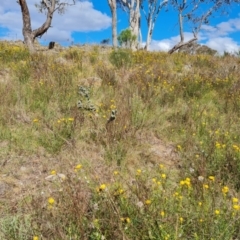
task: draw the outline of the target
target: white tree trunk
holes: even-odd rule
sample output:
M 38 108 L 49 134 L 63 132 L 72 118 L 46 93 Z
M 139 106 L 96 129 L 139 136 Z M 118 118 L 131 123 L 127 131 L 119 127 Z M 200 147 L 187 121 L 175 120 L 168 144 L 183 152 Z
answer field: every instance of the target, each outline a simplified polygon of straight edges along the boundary
M 133 35 L 136 36 L 136 40 L 131 43 L 131 49 L 134 51 L 138 49 L 139 30 L 140 28 L 140 0 L 133 0 L 131 1 L 129 21 L 130 23 L 130 29 Z
M 151 41 L 152 39 L 152 37 L 154 25 L 152 21 L 152 18 L 149 22 L 148 27 L 147 37 L 145 49 L 148 50 L 149 50 Z
M 112 43 L 114 48 L 117 48 L 118 44 L 117 35 L 117 7 L 116 0 L 108 0 L 109 5 L 111 10 L 112 16 Z

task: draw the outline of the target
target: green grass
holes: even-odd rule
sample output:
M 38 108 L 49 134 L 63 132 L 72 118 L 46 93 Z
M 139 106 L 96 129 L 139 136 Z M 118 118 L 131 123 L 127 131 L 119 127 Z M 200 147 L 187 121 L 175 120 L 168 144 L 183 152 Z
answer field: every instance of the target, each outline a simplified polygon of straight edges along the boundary
M 0 186 L 6 186 L 0 196 L 0 239 L 7 239 L 170 239 L 239 239 L 240 209 L 239 183 L 240 173 L 240 132 L 239 128 L 240 106 L 239 69 L 233 67 L 239 62 L 238 58 L 230 56 L 218 57 L 203 55 L 194 56 L 178 53 L 171 55 L 160 53 L 134 52 L 103 50 L 97 47 L 83 49 L 75 47 L 49 56 L 45 53 L 40 53 L 30 56 L 26 49 L 1 42 L 0 74 Z M 110 120 L 112 110 L 117 110 L 116 119 Z M 63 64 L 58 61 L 59 57 L 67 59 Z M 81 108 L 76 107 L 79 99 L 82 103 Z

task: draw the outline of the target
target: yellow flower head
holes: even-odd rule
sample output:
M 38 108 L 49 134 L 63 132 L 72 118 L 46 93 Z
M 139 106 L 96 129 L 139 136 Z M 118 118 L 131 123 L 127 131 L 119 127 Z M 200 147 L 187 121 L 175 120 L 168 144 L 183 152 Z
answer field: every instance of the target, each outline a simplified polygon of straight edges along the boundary
M 68 118 L 68 121 L 74 121 L 74 118 Z
M 239 199 L 238 201 L 238 198 L 234 198 L 236 197 L 232 198 L 232 202 L 234 203 L 238 203 Z
M 183 180 L 181 180 L 180 183 L 181 186 L 185 185 L 185 181 Z
M 137 175 L 140 175 L 142 171 L 140 170 L 142 169 L 137 169 Z
M 33 240 L 39 240 L 38 236 L 33 236 Z
M 129 217 L 125 217 L 127 218 L 121 218 L 121 221 L 125 223 L 128 223 L 128 225 L 131 221 Z
M 177 148 L 180 152 L 182 149 L 181 145 L 177 145 Z
M 56 171 L 54 170 L 52 170 L 51 173 L 51 175 L 56 175 Z
M 120 189 L 118 190 L 119 194 L 123 194 L 124 192 L 124 190 L 122 189 Z
M 101 184 L 98 189 L 98 192 L 101 192 L 105 190 L 106 189 L 106 185 L 105 184 Z
M 229 188 L 226 186 L 225 185 L 222 189 L 222 193 L 225 194 L 227 194 L 229 192 Z
M 220 214 L 220 211 L 219 210 L 215 210 L 215 214 L 218 215 Z
M 164 174 L 161 174 L 161 178 L 166 179 L 166 174 L 162 173 Z
M 160 214 L 163 218 L 165 216 L 165 212 L 163 211 L 161 211 Z
M 78 171 L 83 167 L 81 166 L 83 165 L 79 164 L 77 165 L 76 165 L 74 169 L 76 173 Z
M 157 181 L 157 179 L 156 178 L 152 178 L 152 182 L 156 183 Z
M 213 176 L 209 176 L 209 180 L 214 181 L 215 179 L 215 177 Z
M 163 169 L 165 167 L 163 166 L 165 165 L 161 164 L 159 165 L 160 169 Z
M 208 189 L 210 187 L 206 184 L 203 184 L 203 188 Z
M 145 201 L 146 206 L 147 205 L 150 205 L 151 203 L 151 199 L 150 201 L 149 199 Z
M 55 201 L 54 198 L 50 197 L 48 199 L 48 203 L 51 205 L 53 205 Z
M 240 209 L 240 205 L 234 204 L 233 207 L 233 209 L 239 211 Z

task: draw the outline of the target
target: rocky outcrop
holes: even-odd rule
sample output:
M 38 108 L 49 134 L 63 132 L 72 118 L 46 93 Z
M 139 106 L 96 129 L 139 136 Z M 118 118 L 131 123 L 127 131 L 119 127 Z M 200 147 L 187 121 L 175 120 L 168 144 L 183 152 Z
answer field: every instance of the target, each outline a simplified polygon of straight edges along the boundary
M 199 44 L 195 42 L 192 42 L 192 43 L 185 45 L 179 49 L 179 52 L 184 52 L 190 54 L 203 54 L 214 55 L 218 52 L 216 50 L 212 49 L 209 47 L 208 46 Z

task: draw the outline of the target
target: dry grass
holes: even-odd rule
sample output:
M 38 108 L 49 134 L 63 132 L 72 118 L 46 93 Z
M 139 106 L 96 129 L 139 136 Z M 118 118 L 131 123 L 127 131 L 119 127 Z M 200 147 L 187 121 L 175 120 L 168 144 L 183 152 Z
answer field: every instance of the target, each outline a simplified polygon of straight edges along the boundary
M 156 53 L 103 50 L 96 46 L 86 50 L 75 47 L 58 53 L 39 53 L 30 57 L 25 48 L 0 43 L 1 58 L 0 83 L 0 215 L 1 239 L 163 239 L 238 239 L 240 235 L 238 228 L 240 212 L 239 198 L 240 156 L 239 119 L 240 113 L 239 82 L 239 59 L 231 56 L 217 57 L 202 55 L 192 56 L 181 53 L 170 56 L 164 53 Z

